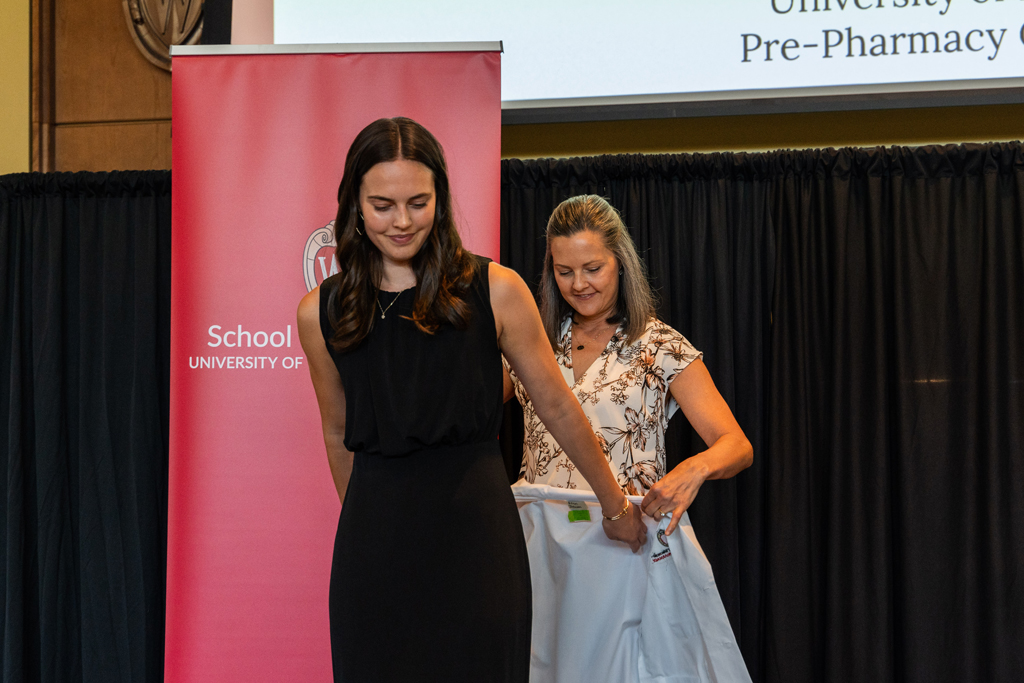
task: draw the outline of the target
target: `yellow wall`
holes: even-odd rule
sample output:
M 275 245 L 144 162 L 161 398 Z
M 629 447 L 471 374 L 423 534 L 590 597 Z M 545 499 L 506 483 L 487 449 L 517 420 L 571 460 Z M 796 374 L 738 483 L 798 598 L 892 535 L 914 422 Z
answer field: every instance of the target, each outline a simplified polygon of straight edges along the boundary
M 30 0 L 0 0 L 0 174 L 29 171 L 30 166 Z
M 989 105 L 982 106 L 737 116 L 572 123 L 508 125 L 502 127 L 502 157 L 510 158 L 570 157 L 601 154 L 736 151 L 758 151 L 831 147 L 1006 141 L 1024 139 L 1024 105 Z

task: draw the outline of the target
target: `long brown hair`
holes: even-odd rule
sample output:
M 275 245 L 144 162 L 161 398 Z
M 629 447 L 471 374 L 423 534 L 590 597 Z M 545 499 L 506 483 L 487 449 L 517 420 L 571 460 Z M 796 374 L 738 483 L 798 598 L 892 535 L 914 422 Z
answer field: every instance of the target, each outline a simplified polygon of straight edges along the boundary
M 382 258 L 379 250 L 368 238 L 360 216 L 359 195 L 364 175 L 376 164 L 401 159 L 419 162 L 432 171 L 435 191 L 435 213 L 433 226 L 421 249 L 411 260 L 417 281 L 412 319 L 419 330 L 431 334 L 444 322 L 463 329 L 469 322 L 470 309 L 465 296 L 473 275 L 473 257 L 464 249 L 454 222 L 447 166 L 441 145 L 427 129 L 409 118 L 396 117 L 376 120 L 364 128 L 350 146 L 338 192 L 339 209 L 335 222 L 336 256 L 340 272 L 340 283 L 328 302 L 328 317 L 333 333 L 330 342 L 335 350 L 341 352 L 353 349 L 367 336 L 373 324 L 375 302 L 383 273 Z
M 553 348 L 557 348 L 562 322 L 575 311 L 561 295 L 553 274 L 552 239 L 558 237 L 568 237 L 588 229 L 599 235 L 605 247 L 613 253 L 621 270 L 619 277 L 616 308 L 606 322 L 617 323 L 625 321 L 624 328 L 627 344 L 631 344 L 642 336 L 649 320 L 656 315 L 654 297 L 648 281 L 646 269 L 624 224 L 616 210 L 604 199 L 596 195 L 580 195 L 564 200 L 553 211 L 546 228 L 546 254 L 538 297 L 541 316 L 546 333 Z

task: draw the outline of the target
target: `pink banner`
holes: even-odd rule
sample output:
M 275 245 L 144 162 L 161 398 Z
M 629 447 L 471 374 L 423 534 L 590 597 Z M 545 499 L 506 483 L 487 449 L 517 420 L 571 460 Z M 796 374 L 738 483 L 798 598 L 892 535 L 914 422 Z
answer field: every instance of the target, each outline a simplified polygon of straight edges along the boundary
M 499 250 L 500 56 L 496 52 L 175 56 L 173 66 L 173 194 L 170 453 L 165 681 L 171 682 L 331 681 L 328 611 L 329 574 L 339 507 L 327 463 L 315 398 L 294 324 L 298 300 L 334 270 L 331 222 L 337 210 L 336 194 L 348 146 L 360 129 L 377 118 L 403 115 L 418 120 L 439 139 L 447 154 L 459 228 L 469 250 L 497 259 Z

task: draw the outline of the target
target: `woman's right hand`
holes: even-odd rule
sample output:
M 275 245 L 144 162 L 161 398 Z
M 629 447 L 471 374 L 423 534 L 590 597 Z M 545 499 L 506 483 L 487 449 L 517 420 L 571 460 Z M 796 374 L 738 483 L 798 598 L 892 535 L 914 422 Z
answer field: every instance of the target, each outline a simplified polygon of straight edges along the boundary
M 629 509 L 625 515 L 615 521 L 611 521 L 606 516 L 603 520 L 603 528 L 608 538 L 615 541 L 620 541 L 627 544 L 634 553 L 638 553 L 647 540 L 647 529 L 642 519 L 642 514 L 638 505 L 629 502 Z

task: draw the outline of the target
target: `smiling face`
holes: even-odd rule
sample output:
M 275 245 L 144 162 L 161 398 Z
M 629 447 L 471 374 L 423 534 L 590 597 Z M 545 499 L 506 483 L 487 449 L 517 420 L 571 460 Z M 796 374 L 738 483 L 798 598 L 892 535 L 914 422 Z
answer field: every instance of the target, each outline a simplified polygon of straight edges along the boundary
M 619 291 L 619 265 L 614 255 L 604 244 L 599 234 L 591 230 L 585 229 L 570 236 L 551 238 L 550 243 L 554 277 L 562 297 L 578 314 L 577 319 L 605 319 L 613 315 L 616 309 Z
M 359 195 L 359 204 L 367 236 L 380 252 L 386 265 L 410 268 L 410 261 L 421 249 L 434 225 L 435 207 L 435 188 L 433 172 L 422 163 L 405 159 L 378 163 L 371 167 L 362 178 Z

